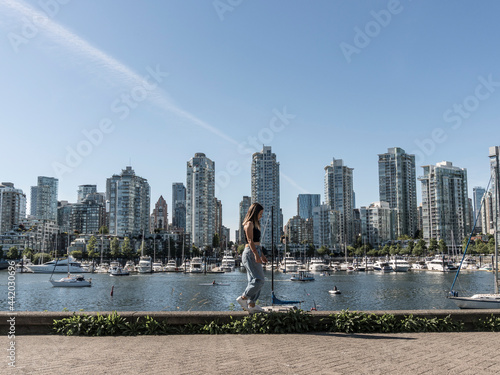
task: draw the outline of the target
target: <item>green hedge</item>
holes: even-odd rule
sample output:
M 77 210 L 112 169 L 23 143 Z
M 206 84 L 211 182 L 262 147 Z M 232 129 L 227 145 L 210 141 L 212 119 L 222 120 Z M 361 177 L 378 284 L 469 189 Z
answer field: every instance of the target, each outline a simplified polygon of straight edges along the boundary
M 150 316 L 140 317 L 133 321 L 129 321 L 114 312 L 110 315 L 96 315 L 74 314 L 70 317 L 59 320 L 54 320 L 53 329 L 56 334 L 90 336 L 123 335 L 157 335 L 180 334 L 276 334 L 318 332 L 371 333 L 430 332 L 459 332 L 464 330 L 464 323 L 460 321 L 453 321 L 450 315 L 444 318 L 421 318 L 409 315 L 399 319 L 391 314 L 378 315 L 344 310 L 315 322 L 311 314 L 302 310 L 292 310 L 285 313 L 263 313 L 250 315 L 240 319 L 233 319 L 228 323 L 221 323 L 215 321 L 205 324 L 169 325 L 167 321 L 157 321 Z M 479 320 L 474 324 L 476 331 L 500 331 L 500 317 L 492 316 L 488 318 Z

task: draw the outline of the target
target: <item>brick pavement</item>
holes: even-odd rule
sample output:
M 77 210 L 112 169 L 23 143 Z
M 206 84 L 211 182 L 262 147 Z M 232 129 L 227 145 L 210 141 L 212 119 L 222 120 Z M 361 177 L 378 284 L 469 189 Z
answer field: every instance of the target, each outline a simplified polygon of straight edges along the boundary
M 111 337 L 16 336 L 17 368 L 5 371 L 7 367 L 6 355 L 0 365 L 1 374 L 104 374 L 167 374 L 171 375 L 212 374 L 381 374 L 471 374 L 478 375 L 500 373 L 500 358 L 498 354 L 499 333 L 464 333 L 354 334 L 323 333 L 279 335 L 194 335 Z

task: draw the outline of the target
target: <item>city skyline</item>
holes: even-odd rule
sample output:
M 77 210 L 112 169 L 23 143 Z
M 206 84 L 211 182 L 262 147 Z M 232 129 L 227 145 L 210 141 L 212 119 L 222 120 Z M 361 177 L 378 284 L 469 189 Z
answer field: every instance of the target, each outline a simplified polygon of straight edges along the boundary
M 5 73 L 0 98 L 4 105 L 0 118 L 5 139 L 0 172 L 1 181 L 13 183 L 28 196 L 39 175 L 59 178 L 59 200 L 76 201 L 77 185 L 95 183 L 102 192 L 107 177 L 129 164 L 151 184 L 151 201 L 163 196 L 170 203 L 172 183 L 185 180 L 185 162 L 200 151 L 216 162 L 216 196 L 223 204 L 223 225 L 231 229 L 231 239 L 238 225 L 240 197 L 251 195 L 251 155 L 270 145 L 280 161 L 281 204 L 285 221 L 295 215 L 298 194 L 323 194 L 323 167 L 333 159 L 341 159 L 354 170 L 353 183 L 358 208 L 379 200 L 376 186 L 378 178 L 377 155 L 392 147 L 400 147 L 410 154 L 416 154 L 416 177 L 423 175 L 422 166 L 447 161 L 468 170 L 469 196 L 474 186 L 486 187 L 489 177 L 488 148 L 496 143 L 500 78 L 500 52 L 490 47 L 500 34 L 496 16 L 500 4 L 491 1 L 452 4 L 408 1 L 338 2 L 318 1 L 314 7 L 297 1 L 245 2 L 226 11 L 217 10 L 211 2 L 196 4 L 181 2 L 147 3 L 96 1 L 58 3 L 50 9 L 35 1 L 7 1 L 0 3 L 0 49 L 4 52 L 0 67 Z M 417 183 L 417 200 L 421 203 L 421 185 Z

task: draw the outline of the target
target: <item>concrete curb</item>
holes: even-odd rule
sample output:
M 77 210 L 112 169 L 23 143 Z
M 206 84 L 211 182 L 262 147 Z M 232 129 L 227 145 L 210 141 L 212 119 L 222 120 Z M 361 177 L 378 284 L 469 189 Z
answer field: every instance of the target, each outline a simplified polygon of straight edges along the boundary
M 30 311 L 8 312 L 2 311 L 0 315 L 0 335 L 7 335 L 11 329 L 12 317 L 15 322 L 15 335 L 41 335 L 53 333 L 52 328 L 53 321 L 69 317 L 74 314 L 79 315 L 108 315 L 114 313 L 109 311 L 99 312 L 34 312 Z M 241 319 L 249 314 L 243 311 L 218 311 L 160 312 L 156 311 L 148 312 L 139 312 L 119 311 L 118 314 L 128 320 L 135 320 L 139 317 L 149 316 L 159 321 L 167 320 L 170 325 L 207 324 L 215 320 L 221 323 L 227 323 L 234 319 Z M 453 321 L 460 321 L 464 323 L 466 332 L 474 329 L 474 322 L 492 316 L 500 317 L 500 310 L 396 310 L 392 311 L 362 311 L 366 313 L 381 316 L 385 314 L 392 314 L 398 319 L 411 315 L 422 318 L 444 318 L 449 315 Z M 311 314 L 315 322 L 341 311 L 312 311 Z

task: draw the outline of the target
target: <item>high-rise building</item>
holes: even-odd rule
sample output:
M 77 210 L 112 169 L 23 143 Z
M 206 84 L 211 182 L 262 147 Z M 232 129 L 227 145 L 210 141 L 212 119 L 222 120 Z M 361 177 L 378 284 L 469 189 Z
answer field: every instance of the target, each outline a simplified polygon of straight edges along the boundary
M 109 206 L 108 218 L 109 224 L 109 234 L 122 237 L 127 236 L 138 236 L 149 232 L 150 206 L 150 186 L 146 179 L 136 175 L 132 167 L 127 166 L 120 175 L 115 175 L 107 179 L 106 190 L 106 199 Z
M 167 230 L 168 226 L 168 206 L 163 196 L 160 196 L 153 210 L 151 217 L 151 231 L 153 234 L 155 230 Z
M 36 218 L 42 220 L 46 220 L 57 221 L 58 193 L 58 179 L 50 177 L 39 176 L 37 186 L 31 188 L 31 215 Z
M 221 241 L 223 236 L 222 213 L 222 202 L 216 198 L 214 198 L 215 213 L 214 222 L 214 229 L 219 238 L 219 241 Z
M 0 235 L 8 232 L 12 230 L 17 229 L 26 215 L 26 196 L 21 189 L 16 189 L 13 183 L 7 182 L 2 182 L 0 185 Z
M 395 225 L 394 225 L 396 209 L 391 209 L 388 202 L 376 202 L 367 207 L 360 207 L 361 231 L 361 239 L 363 244 L 371 244 L 375 249 L 380 248 L 386 243 L 394 239 L 394 235 Z
M 353 215 L 354 205 L 353 176 L 353 169 L 343 165 L 343 159 L 333 159 L 330 165 L 325 167 L 325 176 L 324 180 L 326 204 L 333 210 L 339 212 L 339 218 L 338 227 L 339 233 L 332 233 L 332 236 L 338 238 L 342 246 L 354 244 L 354 219 Z
M 181 228 L 186 230 L 186 188 L 183 183 L 172 183 L 172 223 L 173 227 L 177 228 Z
M 330 217 L 332 209 L 327 203 L 322 205 L 318 206 L 313 209 L 313 221 L 314 241 L 314 245 L 317 247 L 325 246 L 329 247 L 332 246 L 331 217 Z
M 199 248 L 207 246 L 212 246 L 213 236 L 215 233 L 214 222 L 215 224 L 215 163 L 211 160 L 203 153 L 196 153 L 194 157 L 187 162 L 186 204 L 186 231 L 191 237 L 191 241 Z
M 58 201 L 57 220 L 57 224 L 61 233 L 69 233 L 73 232 L 71 225 L 71 217 L 73 205 L 64 199 L 63 201 Z
M 264 212 L 261 221 L 261 244 L 265 247 L 270 250 L 272 241 L 272 233 L 274 233 L 274 238 L 273 240 L 275 245 L 279 244 L 282 229 L 280 199 L 280 187 L 279 164 L 275 155 L 272 151 L 270 146 L 263 146 L 263 151 L 254 153 L 252 157 L 251 174 L 251 181 L 252 203 L 258 202 L 263 206 Z M 273 217 L 270 216 L 273 211 Z
M 500 225 L 499 221 L 500 211 L 500 177 L 499 173 L 500 165 L 500 146 L 494 146 L 489 148 L 489 152 L 491 175 L 491 187 L 492 194 L 491 205 L 491 212 L 492 216 L 491 220 L 493 228 L 493 232 L 496 236 L 495 241 L 498 244 L 499 239 L 498 234 L 500 231 Z
M 96 191 L 93 193 L 87 193 L 81 202 L 71 205 L 71 211 L 70 222 L 71 230 L 84 234 L 98 234 L 100 229 L 105 223 L 106 216 L 104 196 Z
M 300 215 L 296 215 L 288 220 L 287 224 L 286 224 L 284 229 L 287 239 L 287 243 L 292 244 L 300 244 L 304 241 L 305 233 L 305 223 L 306 219 L 302 218 Z
M 320 194 L 299 194 L 297 200 L 297 214 L 304 219 L 312 219 L 312 212 L 313 208 L 319 206 L 321 203 L 321 199 Z
M 78 186 L 77 197 L 77 203 L 81 203 L 86 197 L 86 196 L 90 194 L 97 193 L 97 185 L 80 185 Z
M 470 229 L 469 203 L 467 181 L 467 173 L 466 169 L 453 166 L 451 162 L 444 161 L 433 165 L 423 166 L 424 171 L 424 175 L 418 179 L 422 182 L 422 204 L 423 238 L 428 242 L 432 237 L 438 241 L 442 239 L 446 242 L 447 246 L 459 246 L 465 236 L 469 235 Z
M 383 154 L 379 154 L 378 168 L 379 172 L 379 197 L 381 202 L 388 202 L 391 209 L 396 210 L 396 225 L 394 233 L 396 237 L 406 235 L 414 237 L 418 228 L 417 202 L 416 183 L 415 160 L 415 155 L 406 153 L 403 149 L 396 147 L 389 148 L 387 153 Z
M 239 205 L 239 226 L 238 235 L 239 237 L 235 240 L 240 243 L 245 243 L 246 239 L 243 227 L 243 221 L 247 213 L 249 208 L 251 205 L 251 197 L 247 196 L 243 196 L 243 198 Z

